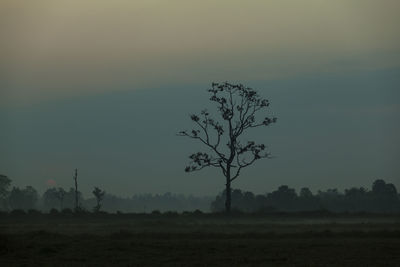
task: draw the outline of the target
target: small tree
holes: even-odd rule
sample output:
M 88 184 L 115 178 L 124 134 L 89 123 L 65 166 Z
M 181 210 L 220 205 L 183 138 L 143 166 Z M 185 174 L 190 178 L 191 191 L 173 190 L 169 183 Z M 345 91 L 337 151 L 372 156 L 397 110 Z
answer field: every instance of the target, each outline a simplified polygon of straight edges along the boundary
M 103 200 L 105 193 L 106 192 L 97 187 L 96 186 L 92 192 L 96 199 L 97 203 L 98 204 L 94 207 L 94 211 L 97 212 L 100 210 L 101 206 L 101 201 Z
M 269 125 L 276 122 L 276 118 L 265 117 L 260 121 L 256 121 L 256 114 L 263 109 L 269 108 L 269 101 L 260 97 L 256 91 L 241 84 L 231 84 L 226 82 L 224 83 L 212 83 L 212 88 L 207 91 L 211 93 L 210 101 L 215 102 L 217 106 L 218 112 L 222 120 L 220 121 L 214 120 L 206 110 L 203 110 L 200 115 L 194 114 L 190 115 L 191 120 L 196 124 L 198 128 L 188 131 L 181 131 L 179 135 L 196 139 L 206 146 L 209 152 L 198 152 L 193 154 L 189 157 L 191 161 L 190 165 L 185 168 L 186 172 L 198 171 L 206 167 L 215 167 L 220 169 L 226 180 L 226 195 L 225 206 L 226 212 L 230 212 L 231 208 L 231 183 L 239 176 L 242 169 L 251 165 L 256 161 L 263 158 L 270 158 L 270 154 L 265 152 L 266 146 L 263 144 L 257 144 L 253 141 L 248 141 L 244 144 L 240 139 L 248 129 Z

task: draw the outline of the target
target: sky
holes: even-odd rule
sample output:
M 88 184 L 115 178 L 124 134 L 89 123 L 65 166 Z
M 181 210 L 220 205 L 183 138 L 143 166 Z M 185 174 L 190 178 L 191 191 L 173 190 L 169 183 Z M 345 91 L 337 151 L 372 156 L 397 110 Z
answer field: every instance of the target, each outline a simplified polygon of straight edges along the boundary
M 265 143 L 275 158 L 263 161 L 248 169 L 234 182 L 233 187 L 258 193 L 270 192 L 284 183 L 297 189 L 305 185 L 313 190 L 357 186 L 370 187 L 374 179 L 381 178 L 400 187 L 400 124 L 400 35 L 398 31 L 400 2 L 393 0 L 372 1 L 368 0 L 304 0 L 238 1 L 234 0 L 205 1 L 126 1 L 2 0 L 0 7 L 0 173 L 8 175 L 16 186 L 32 185 L 43 193 L 52 179 L 58 186 L 73 187 L 72 171 L 78 167 L 81 190 L 88 195 L 95 185 L 111 193 L 127 196 L 134 194 L 172 192 L 199 195 L 213 195 L 223 190 L 224 181 L 220 173 L 210 169 L 188 175 L 182 171 L 188 162 L 187 156 L 201 147 L 193 142 L 176 136 L 177 131 L 191 127 L 188 115 L 209 106 L 207 91 L 212 82 L 231 81 L 251 86 L 271 102 L 270 112 L 278 118 L 278 123 L 254 133 L 251 137 Z

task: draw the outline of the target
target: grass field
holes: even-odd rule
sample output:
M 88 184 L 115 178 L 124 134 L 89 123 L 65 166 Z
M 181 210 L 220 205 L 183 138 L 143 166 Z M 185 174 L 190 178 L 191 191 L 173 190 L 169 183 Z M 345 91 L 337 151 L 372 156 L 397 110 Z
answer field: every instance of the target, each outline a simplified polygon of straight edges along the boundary
M 0 266 L 224 266 L 400 266 L 400 218 L 393 216 L 388 217 L 348 216 L 313 217 L 285 216 L 247 216 L 231 217 L 202 215 L 198 216 L 152 216 L 148 215 L 138 216 L 57 216 L 27 216 L 0 218 Z

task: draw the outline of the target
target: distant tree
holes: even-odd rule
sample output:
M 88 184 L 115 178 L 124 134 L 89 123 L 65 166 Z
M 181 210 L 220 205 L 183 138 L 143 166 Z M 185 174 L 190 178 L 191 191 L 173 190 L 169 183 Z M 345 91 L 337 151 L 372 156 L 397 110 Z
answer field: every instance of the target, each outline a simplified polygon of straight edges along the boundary
M 295 189 L 291 188 L 286 185 L 282 185 L 277 189 L 279 190 L 273 191 L 270 195 L 270 196 L 278 199 L 295 199 L 297 196 Z
M 306 187 L 302 188 L 301 187 L 300 194 L 299 196 L 302 198 L 312 198 L 313 196 L 313 195 L 310 189 Z
M 296 202 L 297 196 L 295 189 L 290 188 L 286 185 L 282 185 L 275 191 L 267 195 L 268 203 L 269 201 L 272 205 L 280 210 L 287 211 L 294 210 Z
M 97 187 L 96 186 L 92 192 L 96 199 L 97 204 L 94 208 L 94 211 L 98 212 L 100 210 L 101 206 L 101 201 L 103 200 L 105 193 L 106 192 Z
M 67 208 L 73 210 L 75 209 L 76 201 L 76 191 L 75 189 L 71 187 L 68 191 L 65 191 L 65 194 L 63 198 L 63 209 Z M 78 203 L 83 203 L 84 201 L 82 194 L 79 190 L 78 192 Z
M 384 182 L 383 180 L 377 180 L 372 187 L 373 191 L 369 191 L 362 187 L 358 188 L 354 187 L 345 190 L 344 194 L 335 189 L 328 189 L 325 191 L 318 191 L 318 195 L 313 195 L 311 191 L 305 187 L 300 190 L 298 197 L 294 189 L 290 188 L 286 185 L 282 185 L 276 190 L 270 193 L 261 195 L 255 195 L 250 192 L 243 192 L 237 189 L 232 191 L 232 209 L 247 212 L 264 212 L 283 211 L 287 212 L 294 211 L 315 211 L 323 209 L 332 212 L 364 212 L 387 213 L 400 213 L 400 199 L 396 188 L 393 184 Z M 224 191 L 217 195 L 215 199 L 211 204 L 211 210 L 216 213 L 223 210 L 226 191 Z
M 220 212 L 224 210 L 225 210 L 225 203 L 224 205 L 226 198 L 226 193 L 225 189 L 222 193 L 217 195 L 214 201 L 212 201 L 210 207 L 212 212 Z
M 36 203 L 38 199 L 38 194 L 36 190 L 31 186 L 27 186 L 25 189 L 21 189 L 17 187 L 13 187 L 9 196 L 9 202 L 12 209 L 17 209 L 28 210 L 33 209 L 36 207 Z
M 76 168 L 73 176 L 73 178 L 75 185 L 75 211 L 79 211 L 80 209 L 78 187 L 78 171 Z
M 374 181 L 372 187 L 372 192 L 376 195 L 384 195 L 386 192 L 386 183 L 385 181 L 381 179 L 378 179 Z
M 349 198 L 362 198 L 366 196 L 367 194 L 367 190 L 365 188 L 361 187 L 359 188 L 353 187 L 349 189 L 345 189 L 345 196 Z
M 58 199 L 60 206 L 60 210 L 63 210 L 63 204 L 66 193 L 66 191 L 61 187 L 60 186 L 56 192 L 56 198 Z
M 372 190 L 372 196 L 374 204 L 374 209 L 377 211 L 385 211 L 387 212 L 400 211 L 400 199 L 399 201 L 397 190 L 394 184 L 388 183 L 381 179 L 373 181 Z
M 372 187 L 372 191 L 375 195 L 388 196 L 393 196 L 397 195 L 397 191 L 396 187 L 392 184 L 387 183 L 383 180 L 381 179 L 377 179 L 379 180 L 375 180 Z
M 251 192 L 245 192 L 243 195 L 243 205 L 244 211 L 249 212 L 255 211 L 257 207 L 257 205 L 255 201 L 255 195 Z
M 55 188 L 49 188 L 44 192 L 42 197 L 43 201 L 44 207 L 48 210 L 54 209 L 58 204 L 57 197 L 57 189 Z
M 344 198 L 346 203 L 345 204 L 346 211 L 351 212 L 363 211 L 367 209 L 370 204 L 370 198 L 368 193 L 366 189 L 362 187 L 358 188 L 357 187 L 353 187 L 349 189 L 345 189 L 345 191 Z
M 261 195 L 256 195 L 255 197 L 255 201 L 257 206 L 256 207 L 256 211 L 261 212 L 269 212 L 273 209 L 271 205 L 268 202 L 267 195 L 265 194 Z
M 190 165 L 185 168 L 186 172 L 198 171 L 206 167 L 215 167 L 220 169 L 225 178 L 225 189 L 226 193 L 225 206 L 226 213 L 231 211 L 231 183 L 239 176 L 242 169 L 251 165 L 256 161 L 263 158 L 270 158 L 270 154 L 265 152 L 266 146 L 263 144 L 257 144 L 253 141 L 248 141 L 244 143 L 239 140 L 247 130 L 262 126 L 266 126 L 276 122 L 276 118 L 265 117 L 260 121 L 256 121 L 256 114 L 260 111 L 269 107 L 269 101 L 260 97 L 256 91 L 251 88 L 238 84 L 226 83 L 212 83 L 212 88 L 207 91 L 211 93 L 210 101 L 215 102 L 220 116 L 220 121 L 212 119 L 208 111 L 203 110 L 200 115 L 191 114 L 190 118 L 196 124 L 198 128 L 188 131 L 181 131 L 178 135 L 189 137 L 200 141 L 208 150 L 208 152 L 198 152 L 193 154 L 189 157 L 191 161 Z
M 7 198 L 10 192 L 9 193 L 9 188 L 11 184 L 11 178 L 10 180 L 7 176 L 3 175 L 0 174 L 0 209 L 7 209 Z
M 320 207 L 316 198 L 308 187 L 302 187 L 300 191 L 297 205 L 297 209 L 300 211 L 305 211 L 316 210 Z
M 8 189 L 11 183 L 11 178 L 10 180 L 7 176 L 3 175 L 0 174 L 0 197 L 3 198 L 7 197 L 9 190 Z
M 57 206 L 59 206 L 60 212 L 63 208 L 63 203 L 66 192 L 63 188 L 59 187 L 58 189 L 54 188 L 49 188 L 48 191 L 47 189 L 43 195 L 43 202 L 45 207 L 50 210 L 50 209 L 54 209 Z
M 336 212 L 340 212 L 345 210 L 346 206 L 344 200 L 344 195 L 338 191 L 339 190 L 335 188 L 333 189 L 328 189 L 324 191 L 319 190 L 317 196 L 320 206 L 321 209 L 325 209 Z

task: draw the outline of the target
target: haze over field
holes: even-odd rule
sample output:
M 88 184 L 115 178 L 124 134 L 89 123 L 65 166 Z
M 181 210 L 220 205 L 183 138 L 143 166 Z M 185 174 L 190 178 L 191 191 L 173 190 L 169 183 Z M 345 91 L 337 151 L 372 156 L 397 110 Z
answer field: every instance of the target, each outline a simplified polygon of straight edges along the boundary
M 44 192 L 50 179 L 58 186 L 73 187 L 72 170 L 79 168 L 80 188 L 87 195 L 96 185 L 111 193 L 122 195 L 171 192 L 201 195 L 214 195 L 223 190 L 223 177 L 215 169 L 188 174 L 182 172 L 188 161 L 187 156 L 201 147 L 175 135 L 179 130 L 191 128 L 188 114 L 210 107 L 206 90 L 214 80 L 238 82 L 254 88 L 271 101 L 271 115 L 278 117 L 278 123 L 252 133 L 256 140 L 265 143 L 276 158 L 259 162 L 234 182 L 233 187 L 260 193 L 271 191 L 284 183 L 296 188 L 307 186 L 313 189 L 359 186 L 369 187 L 374 179 L 381 178 L 400 187 L 400 124 L 400 36 L 398 32 L 400 3 L 394 0 L 282 1 L 122 1 L 24 1 L 6 0 L 0 4 L 0 173 L 8 175 L 16 186 L 31 185 Z

